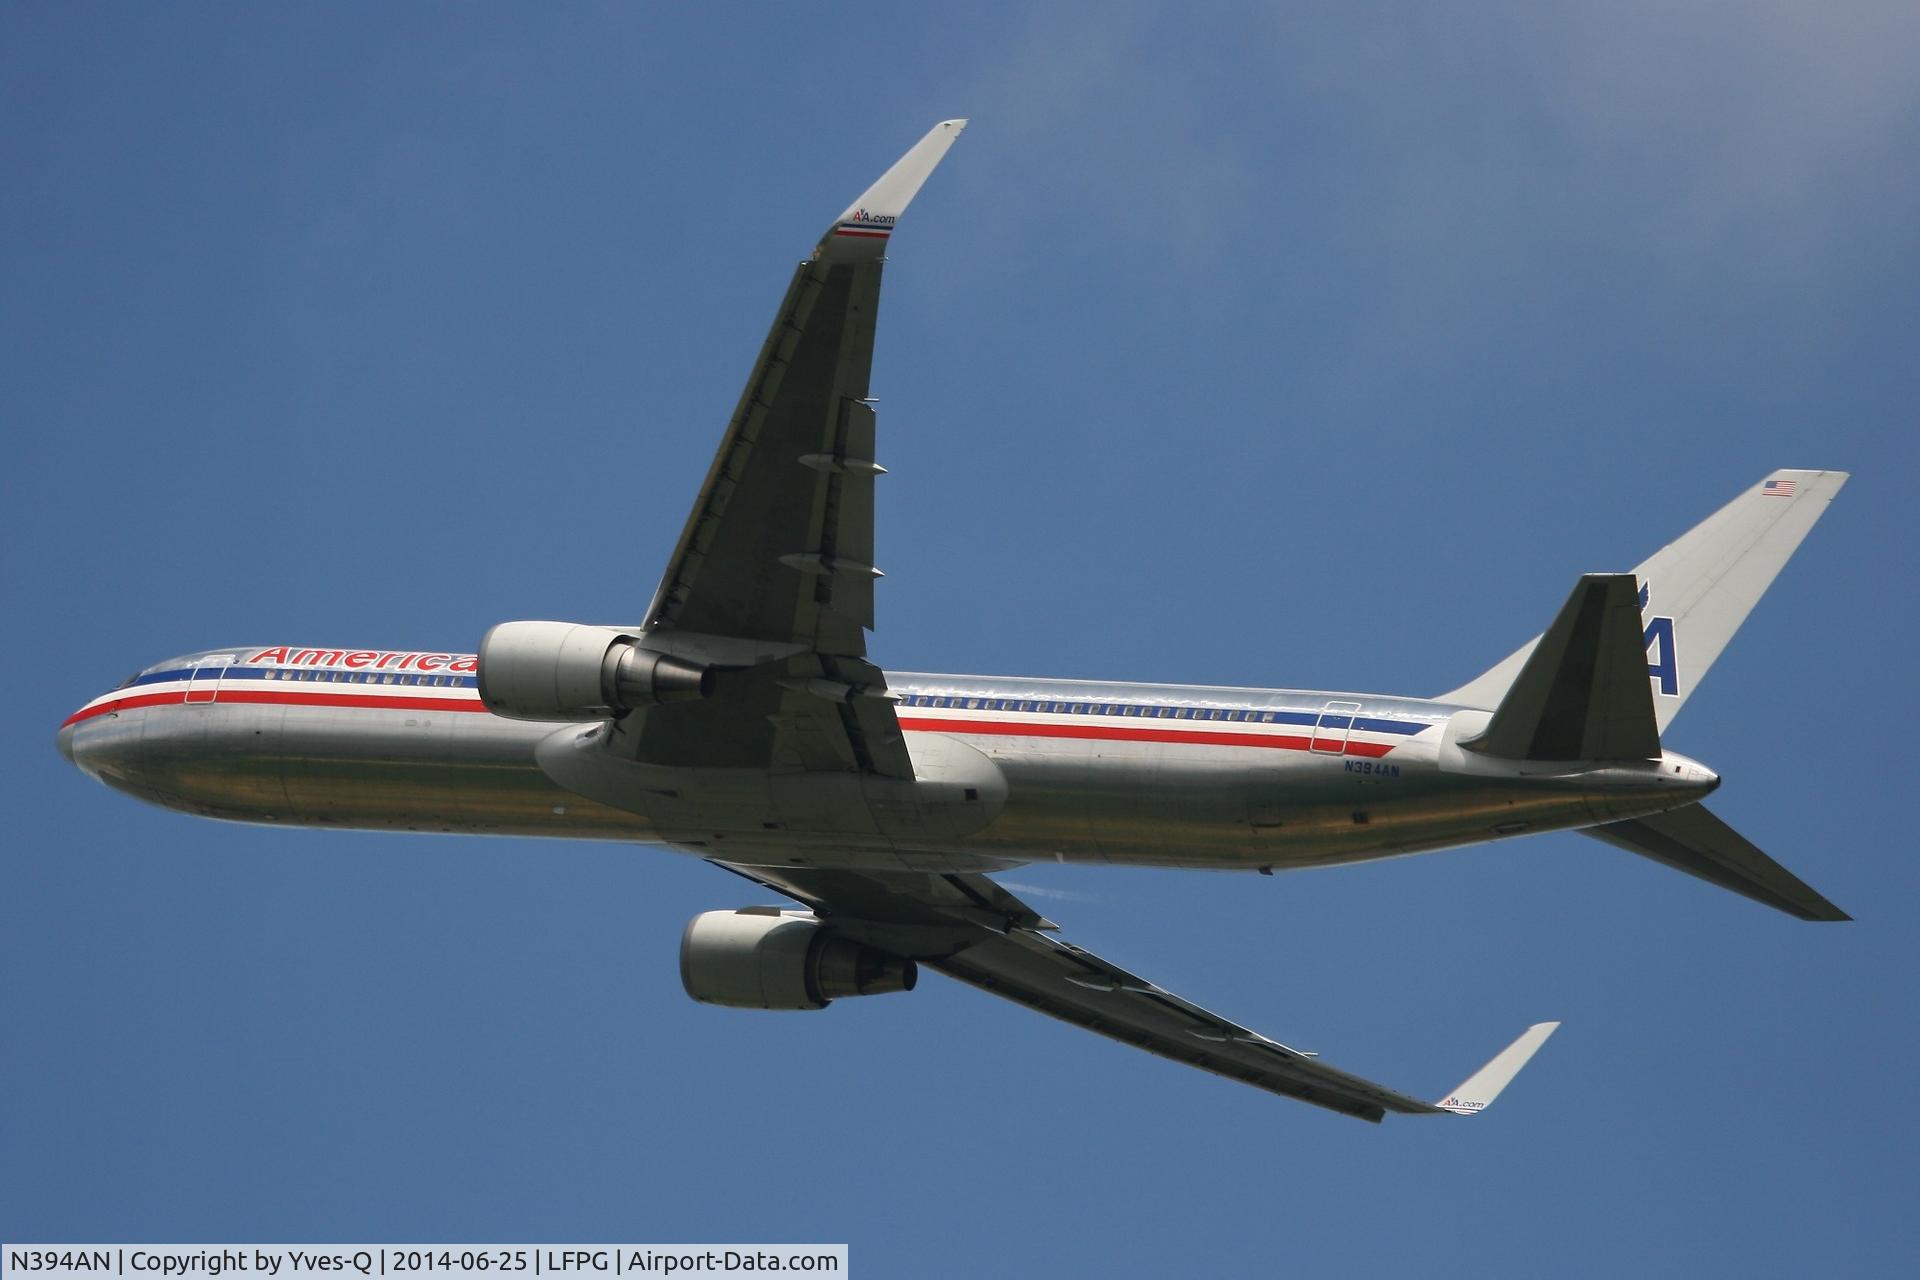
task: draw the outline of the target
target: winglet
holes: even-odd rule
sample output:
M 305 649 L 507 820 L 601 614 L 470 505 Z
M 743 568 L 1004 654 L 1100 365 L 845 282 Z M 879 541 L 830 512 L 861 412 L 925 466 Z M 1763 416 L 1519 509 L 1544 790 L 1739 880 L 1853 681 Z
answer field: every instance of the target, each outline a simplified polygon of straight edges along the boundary
M 1559 1022 L 1541 1022 L 1530 1027 L 1478 1071 L 1435 1105 L 1439 1109 L 1463 1115 L 1475 1114 L 1487 1108 L 1559 1026 Z
M 964 118 L 939 122 L 838 217 L 821 241 L 816 253 L 834 262 L 868 261 L 882 257 L 895 223 L 968 122 Z

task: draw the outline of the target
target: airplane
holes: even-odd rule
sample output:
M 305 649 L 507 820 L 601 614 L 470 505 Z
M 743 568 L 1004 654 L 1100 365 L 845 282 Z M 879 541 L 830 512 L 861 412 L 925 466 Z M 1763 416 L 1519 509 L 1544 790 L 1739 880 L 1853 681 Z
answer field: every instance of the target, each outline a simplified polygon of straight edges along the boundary
M 876 416 L 868 381 L 883 266 L 899 218 L 966 124 L 941 121 L 833 222 L 793 277 L 654 596 L 637 626 L 503 621 L 470 653 L 265 645 L 202 650 L 150 666 L 78 709 L 58 731 L 58 749 L 82 771 L 137 798 L 190 813 L 247 823 L 595 839 L 662 845 L 709 861 L 795 903 L 703 912 L 686 926 L 679 953 L 683 986 L 695 1001 L 752 1009 L 818 1010 L 837 999 L 913 990 L 921 967 L 1152 1053 L 1357 1118 L 1483 1112 L 1560 1024 L 1537 1022 L 1453 1091 L 1432 1102 L 1377 1085 L 1195 1004 L 1077 945 L 991 875 L 1034 862 L 1275 872 L 1393 857 L 1539 832 L 1576 830 L 1807 920 L 1850 918 L 1703 807 L 1719 775 L 1662 744 L 1668 725 L 1847 478 L 1843 471 L 1776 470 L 1631 572 L 1583 574 L 1545 631 L 1480 676 L 1438 697 L 883 672 L 866 652 L 875 617 Z

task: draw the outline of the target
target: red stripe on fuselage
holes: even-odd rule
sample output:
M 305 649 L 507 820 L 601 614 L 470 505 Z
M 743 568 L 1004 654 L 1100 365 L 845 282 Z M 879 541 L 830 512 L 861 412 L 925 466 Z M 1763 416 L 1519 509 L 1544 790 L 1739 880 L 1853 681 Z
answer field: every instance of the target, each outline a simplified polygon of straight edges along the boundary
M 432 698 L 416 696 L 222 689 L 213 696 L 195 698 L 190 705 L 259 704 L 341 707 L 425 711 L 485 712 L 487 708 L 477 699 Z M 162 705 L 182 705 L 186 703 L 186 690 L 178 690 L 160 693 L 132 695 L 81 709 L 63 722 L 62 728 L 105 713 Z

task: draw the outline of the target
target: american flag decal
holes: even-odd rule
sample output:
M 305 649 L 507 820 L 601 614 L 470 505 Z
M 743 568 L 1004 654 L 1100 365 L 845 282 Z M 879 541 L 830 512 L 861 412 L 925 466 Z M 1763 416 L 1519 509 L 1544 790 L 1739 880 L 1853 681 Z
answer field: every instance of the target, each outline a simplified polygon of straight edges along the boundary
M 1763 496 L 1786 497 L 1793 497 L 1797 482 L 1790 480 L 1768 480 L 1763 487 Z

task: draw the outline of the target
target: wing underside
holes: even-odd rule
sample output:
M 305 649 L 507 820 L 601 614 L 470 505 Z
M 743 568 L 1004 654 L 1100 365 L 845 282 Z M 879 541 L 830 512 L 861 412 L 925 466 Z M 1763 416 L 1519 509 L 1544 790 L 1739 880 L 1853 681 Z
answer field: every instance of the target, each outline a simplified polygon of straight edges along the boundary
M 1485 1108 L 1558 1024 L 1539 1024 L 1441 1102 L 1426 1102 L 1324 1064 L 1311 1055 L 1226 1019 L 1055 935 L 1056 927 L 996 883 L 981 875 L 884 875 L 797 868 L 771 868 L 716 864 L 810 906 L 832 928 L 855 940 L 902 955 L 996 996 L 1163 1057 L 1357 1118 L 1377 1122 L 1387 1114 L 1471 1114 Z
M 797 267 L 646 616 L 643 644 L 714 669 L 713 693 L 702 701 L 651 709 L 620 724 L 613 748 L 641 761 L 693 767 L 865 773 L 909 779 L 914 773 L 879 670 L 866 659 L 865 632 L 874 626 L 874 485 L 882 470 L 875 458 L 875 418 L 868 387 L 886 246 L 901 213 L 965 124 L 959 120 L 939 124 L 833 223 L 808 259 Z

